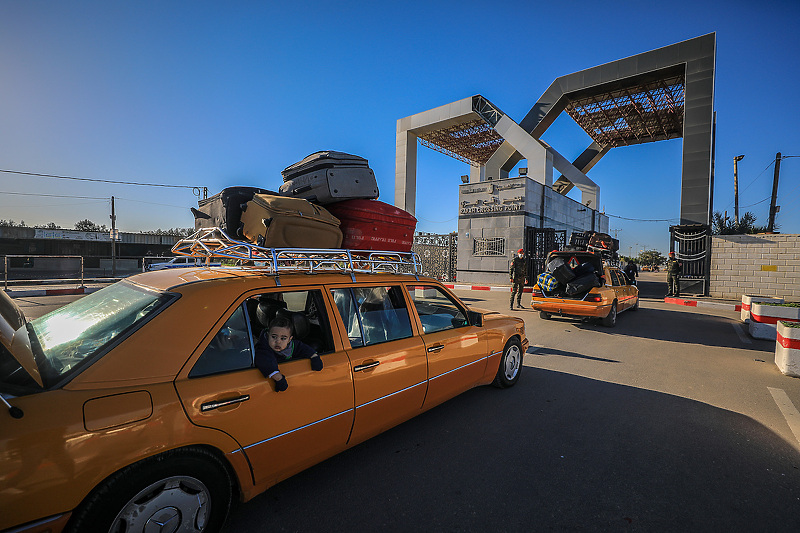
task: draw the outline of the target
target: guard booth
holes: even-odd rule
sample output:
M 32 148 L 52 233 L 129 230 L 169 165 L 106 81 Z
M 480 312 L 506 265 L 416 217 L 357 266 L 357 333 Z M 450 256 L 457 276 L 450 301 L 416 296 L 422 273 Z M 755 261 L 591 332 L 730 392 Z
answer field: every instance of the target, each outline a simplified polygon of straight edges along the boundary
M 676 258 L 682 263 L 682 271 L 679 280 L 681 294 L 708 295 L 710 280 L 711 237 L 710 226 L 703 224 L 686 224 L 670 226 L 670 251 L 675 253 Z

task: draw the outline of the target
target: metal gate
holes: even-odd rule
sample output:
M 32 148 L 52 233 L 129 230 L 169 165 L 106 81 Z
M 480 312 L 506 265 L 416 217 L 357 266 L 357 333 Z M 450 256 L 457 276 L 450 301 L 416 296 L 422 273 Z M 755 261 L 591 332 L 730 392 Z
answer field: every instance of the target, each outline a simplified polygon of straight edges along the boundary
M 415 233 L 412 250 L 419 255 L 422 265 L 422 275 L 443 281 L 454 282 L 456 275 L 457 241 L 457 232 L 447 234 Z
M 525 237 L 525 251 L 528 258 L 528 280 L 530 285 L 534 285 L 537 275 L 545 270 L 545 262 L 547 254 L 554 250 L 563 250 L 566 244 L 566 230 L 557 230 L 553 228 L 543 228 L 527 227 Z
M 670 245 L 670 251 L 674 251 L 677 259 L 682 263 L 682 272 L 679 278 L 681 292 L 704 295 L 708 294 L 710 275 L 710 229 L 708 225 L 698 224 L 691 225 L 679 225 L 670 227 L 671 240 Z

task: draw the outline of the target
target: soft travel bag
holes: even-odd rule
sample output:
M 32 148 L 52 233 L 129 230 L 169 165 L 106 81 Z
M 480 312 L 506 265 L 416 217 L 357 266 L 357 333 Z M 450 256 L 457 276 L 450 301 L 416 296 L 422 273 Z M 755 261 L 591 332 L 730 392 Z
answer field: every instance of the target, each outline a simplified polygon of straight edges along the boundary
M 236 233 L 239 228 L 243 205 L 253 199 L 254 194 L 276 194 L 273 192 L 262 188 L 238 186 L 226 188 L 209 198 L 198 201 L 198 208 L 190 208 L 195 218 L 195 231 L 203 228 L 218 227 L 227 233 L 231 238 L 236 238 Z
M 240 236 L 257 245 L 273 248 L 339 248 L 342 243 L 342 232 L 339 227 L 339 220 L 324 208 L 299 198 L 289 198 L 277 195 L 263 194 L 255 194 L 252 200 L 247 203 L 241 218 Z

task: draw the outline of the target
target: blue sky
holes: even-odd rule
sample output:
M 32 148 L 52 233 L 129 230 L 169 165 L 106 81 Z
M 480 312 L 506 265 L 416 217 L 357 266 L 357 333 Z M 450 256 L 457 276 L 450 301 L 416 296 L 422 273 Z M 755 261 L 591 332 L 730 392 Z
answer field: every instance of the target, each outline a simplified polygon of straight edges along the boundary
M 767 224 L 775 154 L 800 155 L 797 109 L 800 2 L 547 2 L 286 2 L 279 6 L 266 2 L 152 1 L 130 2 L 0 1 L 0 169 L 110 180 L 178 185 L 186 188 L 161 188 L 82 182 L 0 173 L 0 219 L 23 220 L 29 225 L 53 222 L 70 229 L 81 218 L 110 226 L 110 196 L 116 196 L 117 225 L 123 232 L 194 225 L 189 208 L 197 204 L 191 187 L 207 187 L 211 195 L 229 185 L 251 185 L 277 190 L 282 169 L 314 151 L 332 149 L 365 156 L 377 175 L 382 200 L 393 204 L 396 119 L 480 93 L 519 122 L 554 79 L 559 76 L 712 32 L 717 32 L 716 114 L 717 120 L 715 209 L 733 214 L 733 156 L 746 155 L 739 165 L 740 211 L 753 211 L 759 224 Z M 614 149 L 588 173 L 601 188 L 600 202 L 625 253 L 643 248 L 668 250 L 668 226 L 679 218 L 681 139 Z M 443 233 L 457 229 L 457 186 L 468 165 L 420 146 L 416 214 L 420 231 Z M 800 158 L 787 158 L 781 163 L 778 224 L 782 233 L 800 233 Z M 571 160 L 591 141 L 564 113 L 542 138 Z M 25 196 L 11 192 L 84 197 Z

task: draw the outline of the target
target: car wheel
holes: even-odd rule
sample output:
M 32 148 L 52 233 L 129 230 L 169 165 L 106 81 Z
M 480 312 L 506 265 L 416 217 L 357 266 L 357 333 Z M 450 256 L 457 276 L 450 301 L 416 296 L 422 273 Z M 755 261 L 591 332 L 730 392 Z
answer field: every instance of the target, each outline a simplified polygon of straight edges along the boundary
M 544 320 L 549 320 L 551 317 L 552 316 L 548 313 L 544 311 L 540 311 L 539 314 L 540 318 Z
M 507 388 L 512 386 L 519 380 L 523 359 L 523 355 L 520 342 L 517 338 L 512 338 L 505 345 L 501 358 L 497 374 L 493 383 L 493 385 L 499 388 Z
M 113 533 L 169 530 L 210 533 L 219 531 L 227 516 L 232 497 L 231 479 L 221 459 L 209 451 L 197 448 L 167 452 L 158 456 L 135 463 L 110 476 L 90 494 L 72 518 L 68 530 L 72 532 L 99 531 Z
M 631 308 L 631 310 L 636 311 L 640 310 L 639 309 L 639 301 L 638 296 L 636 302 Z
M 617 303 L 615 300 L 612 304 L 611 309 L 606 317 L 602 319 L 602 324 L 607 327 L 614 327 L 616 323 L 617 315 Z

